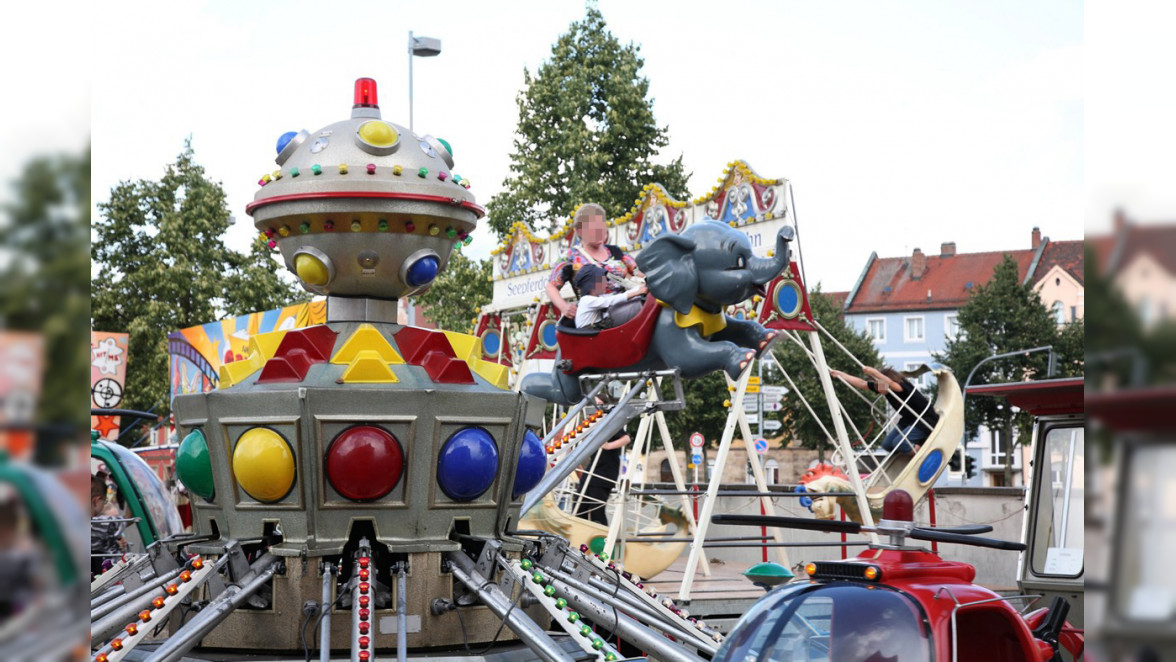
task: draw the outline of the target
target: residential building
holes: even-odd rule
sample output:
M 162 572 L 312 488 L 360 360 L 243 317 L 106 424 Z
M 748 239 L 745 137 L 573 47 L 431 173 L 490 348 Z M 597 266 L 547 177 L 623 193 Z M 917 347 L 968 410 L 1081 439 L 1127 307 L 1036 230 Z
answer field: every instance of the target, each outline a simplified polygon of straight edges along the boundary
M 1095 251 L 1100 272 L 1111 275 L 1113 283 L 1137 313 L 1145 328 L 1150 328 L 1160 320 L 1176 318 L 1176 224 L 1152 224 L 1142 225 L 1129 220 L 1123 210 L 1115 212 L 1112 235 L 1091 236 L 1089 240 Z
M 954 242 L 942 243 L 938 255 L 928 255 L 916 247 L 910 256 L 886 258 L 871 254 L 857 282 L 846 298 L 843 310 L 848 324 L 868 333 L 885 363 L 900 370 L 910 370 L 933 361 L 933 354 L 944 351 L 947 340 L 959 333 L 958 312 L 976 287 L 988 282 L 998 264 L 1008 255 L 1016 262 L 1023 283 L 1031 283 L 1061 324 L 1081 319 L 1084 313 L 1083 247 L 1081 241 L 1052 242 L 1033 227 L 1029 248 L 977 253 L 959 253 Z M 967 484 L 998 486 L 1002 484 L 1006 453 L 1010 452 L 1009 443 L 993 433 L 983 429 L 976 439 L 969 440 L 967 448 L 980 472 Z M 1014 444 L 1012 449 L 1014 471 L 1019 475 L 1026 462 Z M 917 381 L 924 388 L 933 386 L 933 376 L 925 375 Z M 956 375 L 962 387 L 967 375 Z

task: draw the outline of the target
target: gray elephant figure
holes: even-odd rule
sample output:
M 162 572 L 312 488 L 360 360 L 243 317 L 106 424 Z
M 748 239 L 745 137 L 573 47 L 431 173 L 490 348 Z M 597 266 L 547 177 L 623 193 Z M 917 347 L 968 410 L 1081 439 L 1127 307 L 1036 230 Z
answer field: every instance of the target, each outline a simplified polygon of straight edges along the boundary
M 684 378 L 697 378 L 721 369 L 735 379 L 753 358 L 767 347 L 776 334 L 753 321 L 736 319 L 723 313 L 723 308 L 765 293 L 763 288 L 789 265 L 793 227 L 783 226 L 777 236 L 775 254 L 769 258 L 754 257 L 747 234 L 718 221 L 704 221 L 688 227 L 681 234 L 665 234 L 651 242 L 636 258 L 650 292 L 662 304 L 646 357 L 627 370 L 678 368 Z M 522 392 L 567 406 L 582 398 L 577 374 L 565 374 L 558 358 L 552 374 L 527 374 L 521 385 Z

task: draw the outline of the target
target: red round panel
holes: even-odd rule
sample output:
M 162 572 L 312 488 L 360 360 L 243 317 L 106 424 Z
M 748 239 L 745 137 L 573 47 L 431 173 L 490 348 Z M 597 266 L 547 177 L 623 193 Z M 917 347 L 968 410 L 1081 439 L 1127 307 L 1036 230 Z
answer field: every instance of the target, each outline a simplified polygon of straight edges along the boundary
M 325 467 L 328 480 L 334 489 L 341 495 L 351 500 L 366 501 L 381 498 L 390 492 L 399 482 L 403 469 L 403 452 L 399 443 L 393 435 L 378 426 L 362 425 L 347 429 L 336 436 L 327 450 Z

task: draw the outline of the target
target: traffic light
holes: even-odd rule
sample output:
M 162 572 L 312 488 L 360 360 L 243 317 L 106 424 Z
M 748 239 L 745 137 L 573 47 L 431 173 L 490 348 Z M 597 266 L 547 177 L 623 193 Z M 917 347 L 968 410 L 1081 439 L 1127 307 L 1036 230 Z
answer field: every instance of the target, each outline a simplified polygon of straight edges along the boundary
M 967 478 L 972 478 L 976 475 L 975 464 L 975 459 L 971 455 L 965 454 L 965 460 L 964 471 Z
M 949 461 L 949 467 L 951 471 L 956 472 L 960 471 L 960 456 L 966 454 L 961 450 L 957 448 L 957 452 L 953 453 Z

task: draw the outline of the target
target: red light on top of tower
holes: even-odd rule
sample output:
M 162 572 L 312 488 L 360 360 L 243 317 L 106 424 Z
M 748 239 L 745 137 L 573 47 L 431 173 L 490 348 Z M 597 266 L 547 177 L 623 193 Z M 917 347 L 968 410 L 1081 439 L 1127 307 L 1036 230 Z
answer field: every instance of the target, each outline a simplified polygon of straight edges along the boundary
M 354 94 L 354 101 L 353 108 L 367 107 L 368 108 L 378 108 L 377 87 L 376 81 L 371 78 L 360 78 L 355 81 Z

